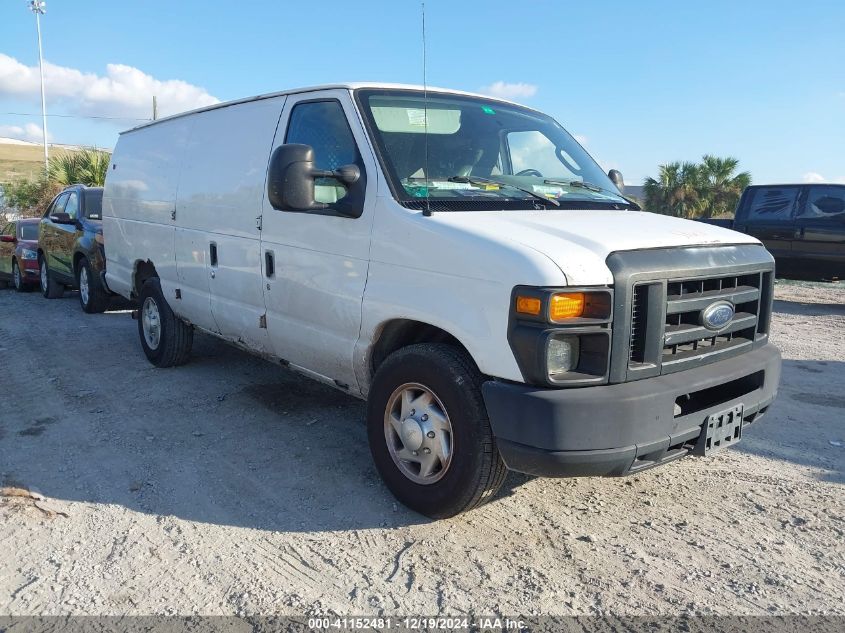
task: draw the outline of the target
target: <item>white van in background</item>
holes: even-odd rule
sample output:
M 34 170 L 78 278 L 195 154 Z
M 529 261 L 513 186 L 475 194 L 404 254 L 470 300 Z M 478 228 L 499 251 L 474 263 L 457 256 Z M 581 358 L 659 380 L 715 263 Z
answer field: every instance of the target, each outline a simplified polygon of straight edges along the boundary
M 547 115 L 509 102 L 451 91 L 406 86 L 350 84 L 308 88 L 225 103 L 141 126 L 120 135 L 106 180 L 103 208 L 109 289 L 139 302 L 138 325 L 142 349 L 153 364 L 166 368 L 188 360 L 194 330 L 205 331 L 368 400 L 368 433 L 373 459 L 387 486 L 404 504 L 431 517 L 449 517 L 491 498 L 508 468 L 541 476 L 626 475 L 693 453 L 705 454 L 739 441 L 744 426 L 760 418 L 777 394 L 780 354 L 768 341 L 774 261 L 756 239 L 715 226 L 639 212 L 569 134 Z

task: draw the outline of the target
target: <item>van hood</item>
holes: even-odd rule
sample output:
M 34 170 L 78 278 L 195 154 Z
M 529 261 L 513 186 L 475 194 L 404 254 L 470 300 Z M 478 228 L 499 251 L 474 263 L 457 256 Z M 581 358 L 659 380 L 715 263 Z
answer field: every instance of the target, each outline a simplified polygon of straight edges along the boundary
M 747 244 L 759 244 L 757 240 L 745 234 L 709 224 L 646 212 L 599 210 L 580 211 L 568 210 L 539 210 L 534 211 L 459 212 L 435 213 L 437 221 L 462 229 L 484 234 L 495 240 L 516 243 L 540 252 L 553 261 L 565 276 L 568 285 L 596 285 L 613 284 L 613 279 L 605 261 L 611 252 L 678 247 Z

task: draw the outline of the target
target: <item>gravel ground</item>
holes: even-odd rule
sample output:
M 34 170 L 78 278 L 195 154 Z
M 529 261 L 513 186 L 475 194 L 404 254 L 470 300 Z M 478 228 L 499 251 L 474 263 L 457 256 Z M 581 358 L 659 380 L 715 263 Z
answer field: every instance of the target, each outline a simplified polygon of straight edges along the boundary
M 785 358 L 781 394 L 765 418 L 747 429 L 739 447 L 710 458 L 691 458 L 629 478 L 550 480 L 511 475 L 496 501 L 456 519 L 433 523 L 394 503 L 370 463 L 361 402 L 200 335 L 191 364 L 174 370 L 154 370 L 142 356 L 134 323 L 125 312 L 83 315 L 74 294 L 49 302 L 37 295 L 0 291 L 0 614 L 388 614 L 457 615 L 471 611 L 511 614 L 845 614 L 845 394 L 845 284 L 778 283 L 773 335 Z

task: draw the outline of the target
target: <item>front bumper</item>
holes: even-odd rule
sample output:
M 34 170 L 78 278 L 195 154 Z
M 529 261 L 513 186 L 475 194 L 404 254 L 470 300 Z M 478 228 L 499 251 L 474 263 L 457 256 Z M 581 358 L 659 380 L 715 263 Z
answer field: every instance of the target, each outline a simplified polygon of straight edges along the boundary
M 534 475 L 563 477 L 596 475 L 613 476 L 626 475 L 668 462 L 688 454 L 709 415 L 739 404 L 744 404 L 744 426 L 758 420 L 775 398 L 780 377 L 781 359 L 778 349 L 769 344 L 750 352 L 712 364 L 667 375 L 618 384 L 568 389 L 547 389 L 496 381 L 485 382 L 482 389 L 489 418 L 502 457 L 509 469 Z

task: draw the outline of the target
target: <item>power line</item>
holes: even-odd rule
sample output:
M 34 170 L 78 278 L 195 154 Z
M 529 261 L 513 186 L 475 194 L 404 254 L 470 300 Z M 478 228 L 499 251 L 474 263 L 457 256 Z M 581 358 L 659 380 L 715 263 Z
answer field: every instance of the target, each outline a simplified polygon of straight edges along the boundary
M 52 117 L 66 118 L 87 119 L 112 120 L 150 121 L 151 119 L 147 118 L 123 117 L 106 116 L 86 115 L 49 114 L 45 116 Z M 0 114 L 11 116 L 41 116 L 40 114 L 11 112 L 5 112 Z

